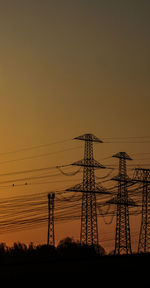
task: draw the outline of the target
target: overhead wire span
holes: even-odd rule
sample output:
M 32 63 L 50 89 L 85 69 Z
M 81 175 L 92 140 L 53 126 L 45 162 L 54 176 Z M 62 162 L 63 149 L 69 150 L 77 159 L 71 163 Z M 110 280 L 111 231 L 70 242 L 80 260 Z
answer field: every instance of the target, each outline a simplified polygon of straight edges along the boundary
M 73 139 L 70 139 L 72 138 L 58 141 L 45 144 L 36 145 L 29 147 L 22 148 L 15 150 L 4 152 L 0 152 L 0 155 L 14 154 L 20 152 L 28 151 L 36 149 L 50 146 L 63 143 L 67 142 Z
M 21 201 L 21 202 L 25 201 L 29 201 L 34 199 L 35 200 L 39 198 L 41 199 L 43 197 L 47 197 L 48 193 L 54 192 L 61 195 L 63 193 L 65 193 L 63 191 L 59 190 L 46 190 L 48 191 L 44 191 L 40 192 L 42 191 L 36 193 L 36 192 L 29 194 L 18 195 L 11 197 L 0 198 L 0 204 L 3 203 L 8 203 Z
M 41 224 L 41 223 L 45 224 L 48 218 L 47 211 L 47 197 L 46 193 L 42 195 L 34 193 L 34 195 L 23 195 L 20 200 L 19 197 L 12 200 L 4 200 L 2 204 L 0 201 L 0 209 L 1 213 L 0 218 L 0 232 L 5 231 L 15 231 L 18 229 L 34 228 Z M 75 193 L 67 197 L 64 192 L 59 190 L 56 194 L 55 201 L 56 201 L 55 214 L 55 222 L 67 221 L 80 219 L 81 215 L 81 196 L 77 196 Z M 104 182 L 108 183 L 108 190 L 113 192 L 109 195 L 105 196 L 97 195 L 97 204 L 99 215 L 103 217 L 105 224 L 111 224 L 116 213 L 116 207 L 112 210 L 106 202 L 113 194 L 113 196 L 117 194 L 117 185 L 111 187 L 109 184 L 112 180 L 107 178 L 111 175 L 114 168 L 109 168 L 113 170 L 106 175 L 102 177 L 95 177 L 98 179 L 107 179 L 101 182 Z M 13 172 L 0 174 L 0 177 L 4 176 L 8 176 L 20 174 L 36 173 L 42 171 L 58 168 L 61 174 L 68 176 L 73 176 L 79 173 L 80 169 L 74 172 L 65 172 L 61 169 L 71 165 L 62 165 L 64 166 L 49 167 Z M 44 178 L 51 177 L 59 176 L 60 174 L 49 175 L 45 175 L 41 175 L 28 177 L 19 179 L 3 181 L 0 184 L 10 183 L 14 182 L 35 180 Z M 143 188 L 135 188 L 135 183 L 129 183 L 126 188 L 131 188 L 130 193 L 136 201 L 140 201 L 139 195 L 136 195 L 136 191 Z M 139 215 L 139 209 L 136 209 L 129 214 L 134 215 Z M 111 221 L 106 221 L 107 217 L 111 217 Z M 108 207 L 105 211 L 101 207 Z
M 55 196 L 56 199 L 62 201 L 69 201 L 69 202 L 75 199 L 82 200 L 81 199 L 83 198 L 81 196 L 77 196 L 75 191 L 72 196 L 68 197 L 63 197 L 65 196 L 61 195 L 62 199 L 58 198 L 58 196 Z M 75 198 L 75 197 L 76 197 L 77 198 Z
M 40 148 L 42 148 L 54 145 L 63 143 L 68 142 L 72 140 L 72 138 L 70 138 L 66 139 L 57 141 L 44 144 L 35 145 L 28 147 L 18 149 L 10 151 L 5 152 L 1 152 L 0 155 L 12 154 L 16 153 L 21 152 L 32 150 Z M 109 140 L 118 139 L 145 139 L 150 138 L 150 136 L 129 136 L 127 137 L 105 137 L 102 139 L 111 139 Z
M 107 205 L 107 209 L 104 213 L 102 210 L 100 205 L 97 205 L 97 207 L 99 211 L 100 215 L 105 216 L 107 215 L 110 209 L 111 204 L 110 206 L 110 204 Z
M 56 154 L 59 153 L 70 151 L 78 149 L 81 149 L 81 146 L 76 146 L 76 147 L 65 149 L 52 152 L 40 154 L 26 157 L 14 159 L 10 160 L 0 161 L 0 164 L 2 164 L 14 162 L 26 160 L 29 160 L 43 157 Z
M 35 176 L 31 177 L 21 178 L 14 179 L 1 181 L 0 184 L 1 185 L 2 184 L 13 183 L 17 182 L 26 181 L 34 180 L 47 178 L 52 177 L 59 176 L 60 175 L 58 172 L 57 174 L 47 175 Z
M 100 177 L 95 175 L 95 178 L 98 179 L 105 179 L 109 177 L 112 173 L 114 170 L 114 168 L 109 168 L 112 170 L 110 171 L 104 176 Z
M 150 138 L 150 136 L 126 136 L 120 137 L 116 136 L 118 137 L 103 137 L 103 139 L 135 139 L 146 138 Z
M 51 167 L 47 167 L 34 169 L 19 171 L 12 172 L 6 173 L 4 173 L 0 174 L 0 177 L 9 176 L 21 174 L 35 173 L 36 172 L 45 171 L 52 170 L 58 168 L 55 166 L 49 166 Z
M 63 175 L 68 176 L 73 176 L 77 174 L 81 171 L 81 168 L 73 172 L 64 172 L 61 168 L 61 166 L 56 166 L 56 167 Z
M 146 144 L 150 143 L 150 141 L 105 141 L 105 144 L 118 144 L 122 143 L 127 144 Z
M 47 221 L 47 202 L 45 198 L 46 194 L 42 192 L 43 200 L 37 200 L 41 198 L 41 193 L 29 195 L 18 197 L 14 197 L 14 199 L 10 199 L 6 198 L 0 206 L 1 213 L 0 222 L 0 233 L 7 231 L 19 230 L 21 226 L 23 230 L 27 226 L 25 225 L 33 227 L 39 225 L 39 223 Z M 64 200 L 67 205 L 56 205 L 55 214 L 57 221 L 64 221 L 72 219 L 76 219 L 80 217 L 80 205 L 75 204 L 79 202 L 79 197 L 73 199 L 74 194 L 72 197 L 68 198 L 66 202 L 66 198 L 63 197 L 57 201 L 56 197 L 56 203 L 64 203 Z M 61 196 L 63 195 L 64 191 L 57 191 L 57 194 Z M 77 208 L 73 211 L 74 206 Z M 5 214 L 5 222 L 3 217 Z M 72 204 L 69 203 L 72 202 Z
M 111 219 L 110 217 L 110 221 L 107 222 L 105 218 L 105 216 L 102 216 L 105 224 L 108 225 L 112 224 L 113 220 L 115 216 L 115 214 L 112 214 Z
M 99 207 L 98 205 L 99 215 L 103 217 L 103 220 L 105 224 L 110 225 L 112 222 L 116 214 L 115 210 L 113 210 L 113 211 L 109 213 L 110 207 L 112 205 L 108 204 L 108 207 L 106 211 L 104 213 L 102 210 L 100 206 Z M 106 221 L 106 217 L 109 218 L 107 217 L 111 217 L 110 220 L 111 221 Z
M 18 187 L 38 185 L 50 184 L 55 183 L 61 183 L 65 182 L 66 184 L 66 182 L 79 181 L 79 179 L 73 179 L 75 180 L 69 179 L 66 180 L 62 179 L 60 180 L 55 178 L 55 180 L 49 181 L 37 181 L 39 182 L 35 181 L 37 182 L 34 181 L 26 182 L 19 184 L 14 183 L 10 182 L 13 184 L 3 185 L 0 184 L 0 189 L 5 188 L 13 187 L 12 188 Z M 46 176 L 48 177 L 39 177 L 35 180 L 46 178 L 48 178 L 51 176 Z M 57 175 L 60 176 L 61 176 L 61 174 Z M 32 179 L 34 180 L 36 179 Z

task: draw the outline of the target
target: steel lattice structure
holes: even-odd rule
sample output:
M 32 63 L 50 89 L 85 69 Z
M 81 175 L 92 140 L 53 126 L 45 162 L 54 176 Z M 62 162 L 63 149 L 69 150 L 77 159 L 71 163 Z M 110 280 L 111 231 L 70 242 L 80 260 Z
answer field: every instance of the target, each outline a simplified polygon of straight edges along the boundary
M 116 224 L 115 245 L 115 249 L 114 254 L 119 254 L 123 253 L 130 254 L 132 253 L 131 248 L 130 226 L 129 221 L 129 212 L 128 207 L 129 205 L 134 206 L 134 202 L 128 198 L 128 193 L 127 184 L 130 180 L 128 176 L 127 177 L 126 164 L 126 160 L 132 160 L 128 154 L 124 152 L 120 152 L 112 156 L 119 159 L 119 174 L 115 177 L 112 178 L 112 180 L 118 181 L 118 190 L 117 197 L 110 200 L 108 202 L 112 204 L 116 204 L 117 205 Z
M 83 141 L 85 142 L 84 155 L 84 159 L 81 160 L 73 163 L 72 165 L 79 166 L 83 167 L 83 180 L 81 184 L 78 184 L 71 188 L 67 189 L 67 191 L 71 191 L 82 192 L 82 196 L 81 219 L 81 229 L 80 240 L 82 244 L 91 245 L 98 245 L 98 233 L 97 216 L 96 197 L 96 193 L 100 193 L 107 194 L 107 193 L 106 189 L 95 183 L 95 169 L 102 168 L 106 168 L 98 162 L 99 161 L 94 160 L 93 153 L 93 142 L 99 143 L 103 142 L 92 134 L 84 134 L 84 135 L 74 138 L 74 139 Z
M 48 196 L 48 230 L 47 245 L 50 245 L 55 246 L 54 228 L 54 205 L 55 193 L 49 193 Z
M 134 178 L 137 182 L 141 182 L 143 183 L 142 198 L 142 207 L 141 224 L 139 238 L 138 249 L 138 253 L 143 252 L 145 253 L 150 252 L 150 197 L 149 193 L 150 177 L 150 169 L 138 168 L 136 168 L 134 174 Z

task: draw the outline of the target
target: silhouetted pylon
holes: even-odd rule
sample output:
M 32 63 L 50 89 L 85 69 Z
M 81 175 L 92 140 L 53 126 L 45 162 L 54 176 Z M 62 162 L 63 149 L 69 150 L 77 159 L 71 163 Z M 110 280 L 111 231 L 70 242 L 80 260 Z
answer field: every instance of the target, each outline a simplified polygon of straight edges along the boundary
M 72 165 L 79 166 L 83 167 L 83 179 L 82 183 L 76 185 L 68 189 L 65 190 L 67 191 L 71 191 L 82 192 L 82 197 L 81 220 L 81 231 L 80 238 L 81 244 L 92 245 L 98 245 L 98 235 L 97 216 L 96 197 L 96 193 L 100 193 L 107 194 L 107 191 L 102 187 L 96 183 L 95 182 L 95 169 L 104 168 L 106 168 L 98 162 L 99 161 L 94 160 L 93 153 L 93 142 L 97 143 L 101 143 L 103 142 L 92 134 L 84 134 L 84 135 L 74 138 L 74 139 L 83 141 L 85 142 L 84 155 L 84 159 L 81 160 L 73 163 Z
M 49 193 L 48 196 L 48 230 L 47 245 L 55 246 L 54 228 L 54 205 L 55 193 Z
M 115 249 L 114 254 L 119 254 L 123 253 L 130 254 L 132 253 L 131 246 L 130 228 L 129 219 L 129 213 L 128 206 L 134 206 L 134 202 L 133 200 L 129 200 L 128 195 L 127 183 L 131 181 L 127 174 L 126 167 L 126 160 L 132 160 L 128 154 L 124 152 L 120 152 L 112 156 L 119 159 L 119 174 L 111 179 L 117 181 L 118 181 L 118 190 L 117 197 L 112 199 L 106 202 L 108 203 L 117 205 L 116 224 L 115 245 Z
M 141 224 L 139 237 L 138 250 L 139 254 L 140 252 L 145 253 L 150 252 L 150 197 L 149 193 L 150 193 L 149 189 L 150 183 L 150 169 L 140 168 L 136 168 L 134 173 L 134 177 L 133 178 L 138 182 L 139 182 L 143 183 L 142 198 L 142 207 Z

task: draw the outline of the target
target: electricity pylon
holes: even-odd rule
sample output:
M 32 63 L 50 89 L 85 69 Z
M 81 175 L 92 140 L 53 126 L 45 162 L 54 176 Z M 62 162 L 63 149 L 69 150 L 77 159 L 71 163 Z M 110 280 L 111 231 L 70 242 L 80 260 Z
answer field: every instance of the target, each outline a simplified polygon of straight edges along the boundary
M 149 189 L 150 183 L 150 169 L 138 168 L 136 168 L 134 174 L 134 179 L 138 182 L 139 182 L 143 183 L 142 198 L 142 207 L 141 224 L 139 237 L 138 250 L 139 254 L 141 252 L 145 253 L 150 252 L 150 197 L 149 193 L 150 193 Z
M 117 197 L 114 198 L 106 202 L 108 203 L 117 205 L 116 224 L 115 245 L 115 249 L 114 253 L 116 254 L 120 254 L 125 252 L 127 254 L 132 254 L 131 247 L 130 227 L 129 222 L 129 212 L 128 207 L 129 205 L 134 206 L 134 202 L 133 200 L 129 200 L 128 195 L 127 183 L 131 180 L 130 179 L 127 174 L 126 167 L 126 160 L 132 160 L 128 154 L 124 152 L 120 152 L 112 156 L 119 159 L 119 174 L 111 179 L 117 181 L 118 181 L 118 190 Z
M 48 230 L 47 245 L 55 246 L 54 228 L 54 205 L 55 193 L 49 193 L 48 196 Z
M 73 163 L 72 165 L 79 166 L 83 167 L 83 179 L 82 183 L 76 185 L 68 189 L 65 190 L 67 191 L 71 191 L 82 192 L 82 197 L 81 220 L 81 229 L 80 240 L 81 244 L 92 245 L 98 245 L 98 235 L 97 216 L 96 197 L 96 193 L 98 193 L 107 194 L 107 193 L 106 189 L 105 189 L 95 182 L 95 169 L 104 168 L 106 168 L 98 162 L 99 161 L 94 160 L 93 153 L 93 142 L 96 143 L 101 143 L 103 142 L 92 134 L 85 134 L 75 138 L 73 139 L 84 141 L 85 143 L 84 154 L 84 158 L 81 160 Z

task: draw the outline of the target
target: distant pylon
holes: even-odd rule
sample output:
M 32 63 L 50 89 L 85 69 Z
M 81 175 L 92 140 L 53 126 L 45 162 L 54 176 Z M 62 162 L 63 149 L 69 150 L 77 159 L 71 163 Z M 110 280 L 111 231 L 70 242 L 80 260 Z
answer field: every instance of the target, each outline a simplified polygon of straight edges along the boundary
M 54 228 L 54 205 L 55 193 L 49 193 L 48 196 L 48 230 L 47 245 L 55 246 Z
M 70 191 L 82 192 L 82 196 L 81 219 L 81 229 L 80 240 L 81 244 L 92 245 L 98 245 L 98 235 L 97 216 L 96 197 L 96 193 L 104 193 L 105 195 L 105 189 L 103 188 L 99 185 L 95 183 L 95 169 L 100 168 L 106 168 L 94 159 L 93 154 L 93 142 L 99 143 L 103 142 L 92 134 L 84 134 L 84 135 L 74 138 L 74 139 L 78 140 L 85 141 L 84 155 L 84 159 L 81 160 L 73 163 L 72 165 L 79 166 L 83 167 L 83 182 L 72 187 L 68 189 L 65 190 Z
M 149 193 L 150 193 L 149 189 L 150 181 L 150 169 L 138 168 L 135 169 L 134 178 L 135 180 L 143 183 L 142 198 L 142 207 L 141 224 L 139 237 L 138 250 L 139 254 L 141 252 L 145 253 L 150 252 L 150 197 Z
M 112 156 L 119 159 L 119 174 L 115 177 L 112 178 L 112 180 L 118 181 L 118 190 L 117 197 L 107 201 L 108 203 L 115 204 L 117 205 L 116 224 L 115 246 L 115 250 L 114 252 L 115 254 L 119 254 L 123 253 L 130 254 L 132 253 L 131 248 L 130 226 L 129 223 L 129 214 L 128 207 L 129 205 L 134 206 L 134 202 L 131 200 L 129 200 L 128 195 L 127 184 L 130 180 L 128 176 L 127 177 L 126 164 L 126 160 L 132 160 L 128 154 L 124 152 L 120 152 Z

